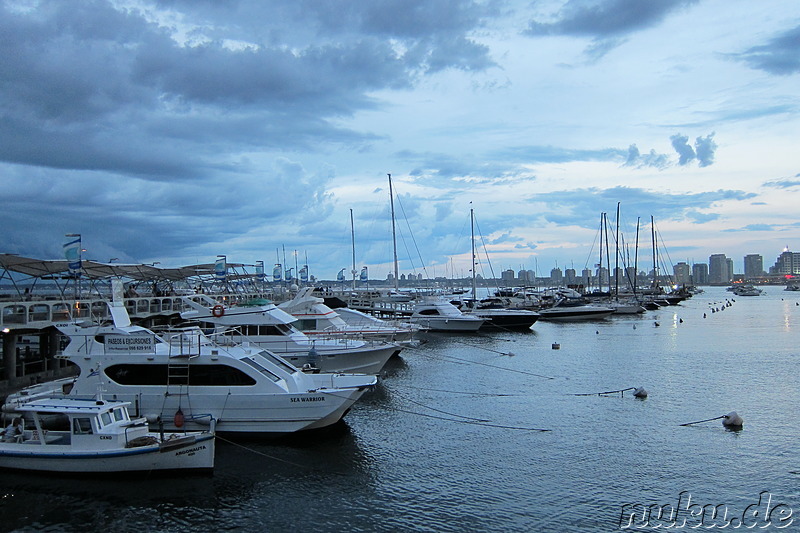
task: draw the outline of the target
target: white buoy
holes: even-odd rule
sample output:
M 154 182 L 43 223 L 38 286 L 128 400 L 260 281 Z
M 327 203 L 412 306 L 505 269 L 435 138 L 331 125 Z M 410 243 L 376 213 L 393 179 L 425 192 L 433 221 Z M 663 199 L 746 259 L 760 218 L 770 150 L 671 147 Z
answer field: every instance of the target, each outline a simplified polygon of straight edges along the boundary
M 637 387 L 636 389 L 635 387 L 633 394 L 635 398 L 643 399 L 648 397 L 648 392 L 642 387 Z
M 726 428 L 737 429 L 743 427 L 743 420 L 735 411 L 724 415 L 722 419 L 722 423 Z

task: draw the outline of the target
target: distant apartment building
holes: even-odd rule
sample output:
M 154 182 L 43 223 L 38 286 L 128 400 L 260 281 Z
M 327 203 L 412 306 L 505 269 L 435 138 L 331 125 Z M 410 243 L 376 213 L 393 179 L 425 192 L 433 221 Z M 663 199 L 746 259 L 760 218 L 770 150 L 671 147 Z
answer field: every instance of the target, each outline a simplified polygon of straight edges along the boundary
M 761 277 L 764 275 L 763 264 L 763 257 L 759 254 L 749 254 L 744 257 L 744 275 L 746 279 L 752 279 Z
M 592 274 L 590 269 L 586 268 L 584 268 L 581 273 L 581 282 L 584 286 L 585 287 L 589 287 L 592 279 Z
M 610 282 L 610 275 L 609 271 L 606 267 L 602 267 L 597 269 L 597 277 L 598 283 L 601 287 L 604 286 L 608 286 Z
M 551 270 L 550 277 L 552 286 L 558 286 L 562 285 L 563 281 L 563 273 L 561 269 L 556 267 Z
M 769 273 L 773 275 L 800 275 L 800 252 L 790 252 L 787 246 L 778 258 L 774 266 L 770 268 Z
M 694 285 L 709 285 L 709 268 L 707 264 L 701 263 L 694 263 L 692 266 L 692 281 Z
M 732 278 L 732 274 L 729 261 L 725 254 L 714 254 L 709 257 L 709 284 L 714 285 L 722 285 L 729 284 Z
M 515 276 L 514 271 L 511 269 L 506 269 L 508 270 L 504 270 L 501 274 L 501 278 L 503 282 L 513 283 Z
M 564 271 L 565 279 L 565 283 L 568 285 L 574 285 L 578 284 L 578 280 L 575 269 L 569 268 Z
M 691 278 L 691 273 L 690 267 L 687 263 L 683 262 L 679 262 L 673 266 L 673 274 L 675 279 L 675 283 L 679 285 L 689 285 L 692 283 Z

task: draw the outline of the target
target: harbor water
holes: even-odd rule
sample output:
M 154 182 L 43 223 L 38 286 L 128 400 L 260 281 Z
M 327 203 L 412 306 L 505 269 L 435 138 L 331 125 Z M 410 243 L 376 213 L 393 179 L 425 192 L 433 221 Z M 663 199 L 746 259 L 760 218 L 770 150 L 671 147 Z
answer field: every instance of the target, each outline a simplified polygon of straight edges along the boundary
M 312 531 L 539 532 L 686 529 L 711 525 L 800 530 L 800 428 L 795 411 L 800 403 L 800 294 L 768 286 L 760 297 L 738 297 L 722 288 L 711 288 L 680 304 L 634 316 L 619 316 L 597 321 L 561 323 L 538 321 L 529 332 L 496 332 L 471 335 L 425 334 L 425 343 L 391 359 L 377 388 L 363 397 L 341 423 L 326 431 L 273 440 L 219 439 L 214 475 L 96 479 L 3 472 L 0 531 Z M 745 421 L 740 431 L 727 430 L 718 417 L 736 411 Z M 643 386 L 650 394 L 645 400 L 634 398 L 632 392 L 597 394 Z M 716 516 L 698 512 L 704 505 L 716 508 Z

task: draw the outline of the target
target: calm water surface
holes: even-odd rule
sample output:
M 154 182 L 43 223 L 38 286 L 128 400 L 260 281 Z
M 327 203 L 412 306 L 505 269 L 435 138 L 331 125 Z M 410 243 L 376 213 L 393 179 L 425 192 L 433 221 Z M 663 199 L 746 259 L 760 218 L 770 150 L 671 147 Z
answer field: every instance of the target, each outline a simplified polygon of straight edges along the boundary
M 213 476 L 99 480 L 2 473 L 0 531 L 299 531 L 616 531 L 624 504 L 677 505 L 681 491 L 701 505 L 723 505 L 737 517 L 766 490 L 776 503 L 794 511 L 794 522 L 785 530 L 800 530 L 800 463 L 797 453 L 799 389 L 800 294 L 769 287 L 761 297 L 738 297 L 714 287 L 684 303 L 635 317 L 616 317 L 590 323 L 536 323 L 530 333 L 504 332 L 474 335 L 427 334 L 427 343 L 391 360 L 379 387 L 364 397 L 332 431 L 274 441 L 219 441 Z M 745 419 L 742 432 L 727 431 L 718 420 L 686 427 L 679 425 L 719 416 L 736 411 Z M 642 401 L 626 395 L 578 395 L 640 386 L 647 388 L 650 397 Z

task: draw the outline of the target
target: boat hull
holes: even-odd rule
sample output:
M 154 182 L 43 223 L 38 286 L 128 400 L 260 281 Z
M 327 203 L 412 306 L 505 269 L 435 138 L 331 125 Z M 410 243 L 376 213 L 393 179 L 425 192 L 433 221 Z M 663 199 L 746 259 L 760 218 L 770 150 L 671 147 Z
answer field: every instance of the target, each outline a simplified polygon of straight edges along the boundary
M 64 450 L 62 445 L 50 444 L 45 446 L 35 443 L 4 443 L 0 452 L 0 468 L 17 470 L 68 473 L 106 473 L 168 471 L 209 471 L 214 468 L 215 438 L 211 435 L 200 437 L 191 437 L 161 444 L 111 450 L 82 451 Z

